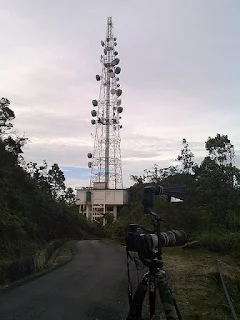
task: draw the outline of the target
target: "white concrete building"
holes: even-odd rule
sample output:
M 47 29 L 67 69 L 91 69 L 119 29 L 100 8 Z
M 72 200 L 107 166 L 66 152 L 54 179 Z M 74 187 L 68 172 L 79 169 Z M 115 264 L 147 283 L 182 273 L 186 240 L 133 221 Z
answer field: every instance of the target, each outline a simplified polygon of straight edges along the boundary
M 102 217 L 104 225 L 106 222 L 104 218 L 106 213 L 113 213 L 114 221 L 117 219 L 117 215 L 118 207 L 120 207 L 127 204 L 128 200 L 128 195 L 126 190 L 110 189 L 105 189 L 106 184 L 103 182 L 94 182 L 93 188 L 81 189 L 76 189 L 77 193 L 77 197 L 76 204 L 79 205 L 79 213 L 83 214 L 88 219 L 92 221 L 100 220 Z

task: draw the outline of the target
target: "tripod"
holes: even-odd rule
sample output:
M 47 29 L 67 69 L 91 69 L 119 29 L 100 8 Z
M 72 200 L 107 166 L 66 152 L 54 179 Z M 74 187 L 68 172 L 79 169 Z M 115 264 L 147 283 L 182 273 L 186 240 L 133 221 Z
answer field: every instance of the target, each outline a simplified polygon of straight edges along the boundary
M 146 257 L 139 254 L 139 257 L 143 264 L 149 268 L 149 272 L 145 273 L 135 292 L 134 296 L 132 298 L 132 287 L 130 279 L 129 262 L 127 262 L 128 268 L 128 282 L 129 280 L 128 292 L 130 308 L 128 316 L 126 320 L 141 320 L 143 303 L 147 292 L 149 289 L 149 307 L 150 319 L 154 316 L 155 312 L 156 296 L 156 291 L 158 290 L 160 298 L 167 320 L 182 320 L 178 307 L 174 298 L 167 279 L 166 273 L 163 268 L 162 252 L 160 240 L 161 234 L 160 225 L 162 218 L 155 214 L 156 213 L 151 212 L 152 217 L 152 221 L 155 227 L 154 233 L 156 232 L 158 240 L 158 249 L 156 253 L 153 252 L 150 257 Z M 142 229 L 147 233 L 153 233 L 153 231 L 149 230 L 142 226 Z M 130 255 L 127 249 L 127 259 Z

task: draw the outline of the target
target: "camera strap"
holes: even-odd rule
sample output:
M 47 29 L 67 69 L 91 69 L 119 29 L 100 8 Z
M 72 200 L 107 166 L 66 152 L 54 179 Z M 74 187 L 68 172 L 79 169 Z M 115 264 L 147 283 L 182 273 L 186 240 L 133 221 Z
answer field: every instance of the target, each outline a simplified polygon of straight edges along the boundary
M 128 281 L 128 295 L 130 310 L 131 312 L 132 306 L 132 285 L 130 275 L 129 261 L 129 257 L 132 261 L 133 259 L 129 253 L 129 252 L 126 247 L 127 261 L 127 265 Z
M 130 310 L 131 310 L 132 306 L 132 295 L 133 289 L 131 280 L 130 273 L 129 259 L 131 259 L 134 263 L 136 267 L 137 270 L 141 270 L 140 267 L 141 265 L 138 260 L 139 260 L 138 258 L 134 257 L 131 256 L 127 248 L 126 247 L 127 261 L 127 265 L 128 281 L 128 294 Z M 138 281 L 139 283 L 139 278 Z

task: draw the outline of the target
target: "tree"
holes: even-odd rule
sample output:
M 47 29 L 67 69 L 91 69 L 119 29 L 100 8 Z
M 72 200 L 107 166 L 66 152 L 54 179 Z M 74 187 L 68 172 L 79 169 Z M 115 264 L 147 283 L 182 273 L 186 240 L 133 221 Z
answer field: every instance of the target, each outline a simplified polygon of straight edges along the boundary
M 9 167 L 9 166 L 18 164 L 22 160 L 21 155 L 23 153 L 22 148 L 26 143 L 28 139 L 24 137 L 19 137 L 15 135 L 11 132 L 13 125 L 11 122 L 15 117 L 14 111 L 10 109 L 10 101 L 5 98 L 1 98 L 0 101 L 0 163 L 3 168 Z
M 6 142 L 0 139 L 0 170 L 8 168 L 13 167 L 17 164 L 18 156 L 14 154 L 10 151 L 6 150 Z
M 9 108 L 10 102 L 9 100 L 5 98 L 1 98 L 0 101 L 0 136 L 8 132 L 13 126 L 11 122 L 15 117 L 15 115 L 13 111 Z
M 145 180 L 143 181 L 147 182 L 147 181 L 151 183 L 152 182 L 156 182 L 156 184 L 159 180 L 159 172 L 158 165 L 156 164 L 154 164 L 152 169 L 149 170 L 147 169 L 144 170 L 145 176 L 144 174 Z
M 114 216 L 113 213 L 109 212 L 107 212 L 104 217 L 106 219 L 107 223 L 107 225 L 112 224 L 114 220 Z
M 73 189 L 70 187 L 68 187 L 65 192 L 65 201 L 70 205 L 74 204 L 76 200 L 76 196 Z
M 215 138 L 209 137 L 205 145 L 209 155 L 205 157 L 200 166 L 196 168 L 195 172 L 196 182 L 196 186 L 198 202 L 204 204 L 208 212 L 210 220 L 210 225 L 223 226 L 227 227 L 230 217 L 228 212 L 239 212 L 239 200 L 240 170 L 234 166 L 232 164 L 234 156 L 234 148 L 227 135 L 223 135 L 217 134 Z
M 139 184 L 143 184 L 145 181 L 146 177 L 144 176 L 130 175 L 130 179 L 134 181 L 135 183 Z
M 194 164 L 194 155 L 191 151 L 188 144 L 187 140 L 184 138 L 183 137 L 182 144 L 181 155 L 178 155 L 177 160 L 181 162 L 183 168 L 183 172 L 186 173 L 190 173 L 193 168 Z
M 224 165 L 231 165 L 233 164 L 234 156 L 234 148 L 229 139 L 227 135 L 223 135 L 217 134 L 215 138 L 213 138 L 209 137 L 205 144 L 206 149 L 209 153 L 210 158 L 216 162 L 217 164 Z
M 64 192 L 66 187 L 65 184 L 65 179 L 64 174 L 57 164 L 56 163 L 52 165 L 51 169 L 49 169 L 48 174 L 48 181 L 51 187 L 52 195 L 57 199 L 62 199 L 64 196 Z
M 77 212 L 77 205 L 73 204 L 75 196 L 73 190 L 69 187 L 65 194 L 65 177 L 57 164 L 55 164 L 49 169 L 45 160 L 42 165 L 32 162 L 26 164 L 22 156 L 23 152 L 23 147 L 27 140 L 25 137 L 18 137 L 13 131 L 13 126 L 12 121 L 15 117 L 14 113 L 10 108 L 10 101 L 2 97 L 0 100 L 0 255 L 1 259 L 13 260 L 21 259 L 32 254 L 36 249 L 50 241 L 55 239 L 76 238 L 82 238 L 84 229 L 88 233 L 100 234 L 100 228 L 92 227 L 92 224 L 82 217 Z
M 52 194 L 52 191 L 50 183 L 49 185 L 48 174 L 48 165 L 46 161 L 47 160 L 43 160 L 43 164 L 39 166 L 37 163 L 30 162 L 26 164 L 25 163 L 24 169 L 31 177 L 41 189 L 48 193 Z
M 44 159 L 43 164 L 43 165 L 39 167 L 37 163 L 33 162 L 30 162 L 26 164 L 24 168 L 27 173 L 33 178 L 37 180 L 39 180 L 40 177 L 43 176 L 47 177 L 47 166 L 48 166 L 46 161 Z
M 6 147 L 5 149 L 10 152 L 17 156 L 18 156 L 23 153 L 22 149 L 23 147 L 26 143 L 28 139 L 23 137 L 17 137 L 14 140 L 12 136 L 9 136 L 4 140 Z

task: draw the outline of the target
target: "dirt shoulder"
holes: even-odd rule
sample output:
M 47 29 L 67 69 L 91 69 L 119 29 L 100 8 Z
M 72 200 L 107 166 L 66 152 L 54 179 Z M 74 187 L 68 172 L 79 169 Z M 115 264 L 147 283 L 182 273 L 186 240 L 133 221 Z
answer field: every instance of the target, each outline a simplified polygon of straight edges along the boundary
M 240 264 L 235 260 L 228 256 L 221 256 L 200 248 L 194 249 L 170 248 L 163 248 L 163 255 L 164 267 L 170 272 L 172 289 L 182 314 L 183 319 L 201 319 L 222 320 L 233 319 L 231 312 L 222 288 L 217 265 L 217 261 L 221 260 L 221 270 L 230 296 L 237 314 L 240 314 Z

